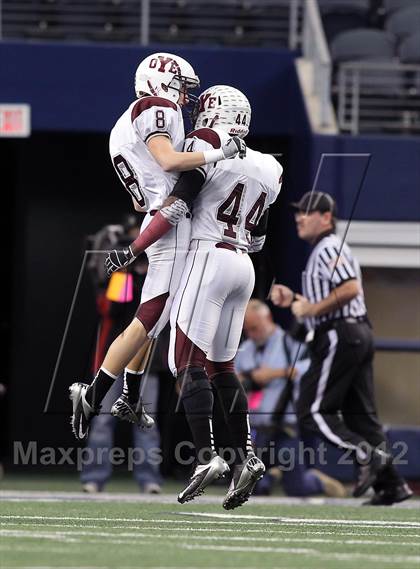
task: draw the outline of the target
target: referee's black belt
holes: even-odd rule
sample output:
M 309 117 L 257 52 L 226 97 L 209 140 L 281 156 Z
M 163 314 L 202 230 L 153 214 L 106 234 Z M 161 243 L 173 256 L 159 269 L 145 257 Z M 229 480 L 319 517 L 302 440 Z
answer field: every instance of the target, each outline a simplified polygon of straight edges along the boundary
M 348 323 L 352 324 L 361 323 L 366 323 L 370 325 L 370 322 L 367 315 L 355 317 L 346 317 L 328 320 L 319 324 L 319 325 L 315 327 L 315 333 L 318 333 L 330 330 L 331 329 L 342 323 Z

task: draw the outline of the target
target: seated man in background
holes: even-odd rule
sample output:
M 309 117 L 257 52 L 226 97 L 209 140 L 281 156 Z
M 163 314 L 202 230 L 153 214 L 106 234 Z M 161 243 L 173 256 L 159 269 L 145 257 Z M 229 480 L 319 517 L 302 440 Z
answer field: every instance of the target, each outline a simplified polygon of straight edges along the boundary
M 287 495 L 302 496 L 321 494 L 338 497 L 347 495 L 343 485 L 336 480 L 315 469 L 307 469 L 300 459 L 297 425 L 292 401 L 296 398 L 300 378 L 309 365 L 305 345 L 301 345 L 274 323 L 269 307 L 262 301 L 251 298 L 246 311 L 244 325 L 244 331 L 248 339 L 242 343 L 235 360 L 235 366 L 249 397 L 250 420 L 257 452 L 264 448 L 261 457 L 270 472 L 257 484 L 256 493 L 270 494 L 277 474 L 282 476 L 284 490 Z M 287 390 L 290 394 L 290 399 L 287 403 Z

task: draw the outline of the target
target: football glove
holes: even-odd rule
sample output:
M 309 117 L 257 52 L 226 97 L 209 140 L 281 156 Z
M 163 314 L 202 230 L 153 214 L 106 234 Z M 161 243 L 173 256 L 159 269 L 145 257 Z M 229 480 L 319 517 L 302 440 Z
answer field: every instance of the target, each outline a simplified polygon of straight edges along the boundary
M 230 159 L 236 157 L 238 154 L 241 159 L 246 156 L 246 143 L 242 139 L 237 136 L 233 136 L 226 142 L 222 145 L 221 149 L 225 159 Z
M 119 270 L 127 266 L 133 262 L 136 258 L 131 249 L 131 246 L 122 250 L 114 250 L 110 252 L 107 256 L 105 260 L 105 265 L 106 271 L 108 276 L 111 276 L 114 272 Z

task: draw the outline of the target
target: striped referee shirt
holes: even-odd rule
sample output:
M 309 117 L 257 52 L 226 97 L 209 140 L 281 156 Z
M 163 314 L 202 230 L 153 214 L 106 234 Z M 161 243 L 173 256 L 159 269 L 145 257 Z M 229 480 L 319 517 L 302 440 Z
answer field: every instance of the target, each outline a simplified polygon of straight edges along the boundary
M 336 234 L 332 232 L 323 236 L 315 245 L 311 253 L 302 276 L 302 290 L 304 295 L 310 302 L 315 303 L 325 299 L 336 288 L 348 280 L 355 279 L 362 285 L 361 273 L 359 264 L 352 254 L 348 245 L 339 238 Z M 311 330 L 324 322 L 346 318 L 356 318 L 366 316 L 366 309 L 363 291 L 349 302 L 338 309 L 324 315 L 317 317 L 304 319 L 307 326 Z

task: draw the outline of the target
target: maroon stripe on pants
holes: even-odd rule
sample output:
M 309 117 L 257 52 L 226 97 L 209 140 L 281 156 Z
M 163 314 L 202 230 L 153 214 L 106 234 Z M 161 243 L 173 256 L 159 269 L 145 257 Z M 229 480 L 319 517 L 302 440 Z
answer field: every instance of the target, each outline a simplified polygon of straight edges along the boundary
M 236 247 L 231 244 L 224 242 L 219 242 L 215 244 L 216 249 L 217 248 L 222 248 L 236 252 Z
M 234 363 L 234 359 L 224 362 L 217 362 L 209 360 L 206 360 L 205 367 L 207 374 L 210 379 L 219 374 L 226 373 L 235 373 Z
M 204 368 L 206 358 L 206 354 L 187 337 L 177 324 L 176 327 L 175 354 L 175 363 L 178 374 L 188 367 L 195 367 Z
M 169 296 L 169 292 L 166 292 L 145 302 L 140 304 L 135 315 L 137 319 L 141 322 L 145 329 L 147 333 L 155 326 L 161 316 L 167 300 Z

